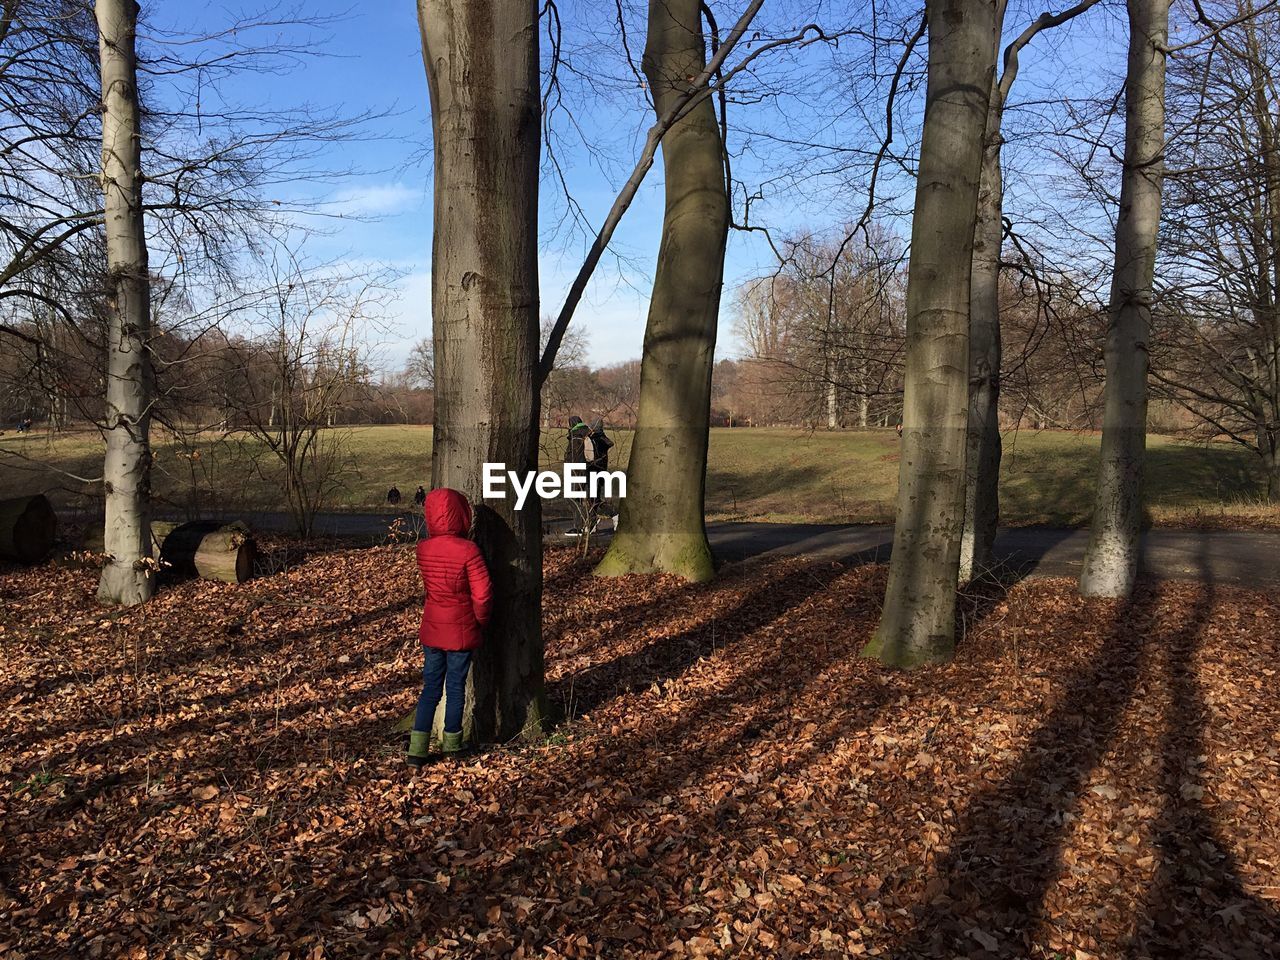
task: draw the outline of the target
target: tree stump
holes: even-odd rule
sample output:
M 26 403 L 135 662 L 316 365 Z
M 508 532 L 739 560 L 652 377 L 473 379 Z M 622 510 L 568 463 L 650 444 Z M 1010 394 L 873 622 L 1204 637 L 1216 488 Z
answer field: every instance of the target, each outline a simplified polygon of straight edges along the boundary
M 52 550 L 56 534 L 57 522 L 56 516 L 46 497 L 39 494 L 34 496 L 0 500 L 0 557 L 26 564 L 36 563 L 44 559 Z
M 166 564 L 176 573 L 230 583 L 242 583 L 252 576 L 256 547 L 248 527 L 239 521 L 228 524 L 204 521 L 181 522 L 153 521 L 151 525 L 154 546 L 161 562 Z M 103 550 L 103 534 L 99 527 L 86 532 L 84 543 L 86 549 L 98 551 Z

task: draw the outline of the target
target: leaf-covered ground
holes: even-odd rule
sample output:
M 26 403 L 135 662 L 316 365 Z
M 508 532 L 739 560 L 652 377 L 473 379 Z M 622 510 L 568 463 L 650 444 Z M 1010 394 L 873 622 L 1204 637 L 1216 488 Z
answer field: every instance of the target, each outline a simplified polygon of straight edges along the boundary
M 408 548 L 321 552 L 241 587 L 193 581 L 167 589 L 145 608 L 110 617 L 93 603 L 93 574 L 59 565 L 0 573 L 0 957 L 803 957 L 1278 957 L 1280 947 L 1280 602 L 1261 594 L 1197 584 L 1145 585 L 1130 603 L 1079 600 L 1070 581 L 1034 581 L 965 605 L 967 637 L 954 664 L 903 675 L 856 658 L 876 619 L 885 570 L 789 560 L 728 569 L 718 583 L 696 588 L 658 577 L 595 582 L 567 550 L 548 555 L 546 603 L 550 695 L 572 716 L 544 745 L 490 751 L 465 765 L 406 769 L 390 727 L 416 700 L 418 584 Z

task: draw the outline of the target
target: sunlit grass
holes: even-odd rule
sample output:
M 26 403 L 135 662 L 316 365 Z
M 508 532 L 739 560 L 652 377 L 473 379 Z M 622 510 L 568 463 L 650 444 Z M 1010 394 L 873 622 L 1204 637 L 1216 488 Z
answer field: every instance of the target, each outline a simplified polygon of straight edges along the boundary
M 893 517 L 900 442 L 893 430 L 835 431 L 758 428 L 712 430 L 707 488 L 708 518 L 822 522 L 889 522 Z M 1253 455 L 1231 443 L 1195 444 L 1154 435 L 1149 438 L 1147 487 L 1150 518 L 1155 525 L 1180 523 L 1280 525 L 1280 513 L 1264 500 L 1263 478 Z M 1088 521 L 1099 446 L 1097 433 L 1022 432 L 1005 435 L 1002 477 L 1002 523 L 1080 526 Z M 160 503 L 179 509 L 193 502 L 207 508 L 271 509 L 280 505 L 279 470 L 262 444 L 242 435 L 203 434 L 187 445 L 158 430 L 155 440 L 155 489 Z M 388 488 L 395 484 L 409 503 L 417 484 L 429 485 L 432 430 L 423 426 L 380 426 L 342 429 L 347 466 L 329 509 L 363 511 L 383 509 Z M 95 478 L 101 470 L 102 443 L 95 433 L 80 433 L 0 437 L 0 497 L 46 490 L 57 504 L 93 507 L 99 488 L 74 478 Z M 564 430 L 555 426 L 542 437 L 542 460 L 550 466 L 564 454 Z M 624 468 L 632 440 L 628 431 L 618 431 L 611 463 Z

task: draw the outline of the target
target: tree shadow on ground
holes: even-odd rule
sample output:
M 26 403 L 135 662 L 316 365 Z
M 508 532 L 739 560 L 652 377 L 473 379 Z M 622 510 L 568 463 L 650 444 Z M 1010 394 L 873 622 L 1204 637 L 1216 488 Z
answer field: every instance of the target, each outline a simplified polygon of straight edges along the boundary
M 865 561 L 846 564 L 825 564 L 806 563 L 781 576 L 770 577 L 767 586 L 759 589 L 727 612 L 713 613 L 685 629 L 662 635 L 642 647 L 573 672 L 547 686 L 550 699 L 560 705 L 567 720 L 596 709 L 605 702 L 622 694 L 639 692 L 682 673 L 699 660 L 744 639 L 763 626 L 780 619 L 828 587 L 833 573 L 840 573 Z M 567 652 L 576 655 L 595 649 L 605 649 L 615 637 L 635 629 L 635 621 L 668 612 L 682 604 L 698 604 L 709 592 L 706 585 L 687 584 L 651 600 L 621 609 L 615 626 L 587 645 L 579 644 Z
M 1206 733 L 1209 712 L 1194 663 L 1201 638 L 1200 631 L 1184 630 L 1174 635 L 1158 652 L 1167 693 L 1166 720 L 1161 746 L 1159 784 L 1163 805 L 1154 827 L 1158 864 L 1156 875 L 1146 895 L 1143 913 L 1137 920 L 1128 956 L 1134 958 L 1181 958 L 1194 956 L 1248 960 L 1280 955 L 1280 911 L 1243 889 L 1238 864 L 1221 840 L 1217 819 L 1204 800 L 1207 790 L 1202 786 L 1201 757 L 1207 752 Z M 1205 579 L 1204 604 L 1212 606 L 1215 591 L 1211 580 Z
M 263 659 L 281 651 L 297 641 L 332 637 L 385 620 L 393 621 L 401 614 L 414 608 L 419 599 L 409 594 L 366 611 L 342 610 L 336 620 L 266 635 L 247 627 L 248 617 L 258 609 L 279 604 L 304 608 L 318 603 L 262 594 L 238 598 L 236 616 L 220 629 L 203 634 L 200 642 L 190 644 L 180 651 L 160 646 L 145 652 L 145 670 L 150 673 L 162 671 L 176 672 L 189 668 L 200 669 L 203 665 L 220 658 L 253 657 Z M 58 694 L 74 686 L 85 692 L 95 684 L 131 676 L 138 671 L 138 663 L 123 663 L 94 671 L 91 675 L 73 671 L 59 672 L 40 678 L 33 687 L 19 691 L 15 684 L 0 690 L 0 701 L 20 696 L 31 699 Z M 331 669 L 332 665 L 327 658 L 302 671 Z M 227 698 L 225 692 L 201 698 L 200 705 Z M 50 730 L 44 740 L 58 736 L 60 731 Z
M 721 691 L 697 691 L 677 708 L 662 708 L 656 725 L 613 739 L 587 762 L 537 772 L 570 785 L 555 806 L 526 810 L 532 840 L 523 853 L 428 904 L 405 943 L 484 916 L 485 906 L 526 889 L 569 851 L 595 851 L 613 874 L 647 879 L 655 902 L 643 906 L 664 943 L 697 919 L 672 913 L 659 906 L 682 900 L 694 867 L 681 858 L 682 847 L 723 844 L 731 849 L 769 831 L 776 808 L 769 795 L 782 780 L 800 781 L 836 755 L 845 741 L 871 728 L 886 711 L 922 689 L 947 690 L 946 672 L 910 675 L 878 670 L 857 657 L 874 627 L 884 586 L 883 569 L 863 580 L 854 594 L 832 592 L 830 583 L 844 572 L 840 565 L 807 563 L 761 581 L 729 609 L 716 612 L 703 622 L 561 681 L 560 691 L 572 682 L 582 686 L 581 705 L 594 711 L 613 697 L 630 697 L 628 710 L 652 710 L 660 704 L 659 687 L 669 680 L 679 693 L 696 680 L 700 657 L 750 658 L 748 668 Z M 597 903 L 593 926 L 609 945 L 596 948 L 625 955 L 628 941 L 635 937 L 635 903 Z M 818 635 L 806 628 L 817 608 L 841 606 L 850 616 L 848 632 Z M 1003 590 L 992 585 L 984 596 L 965 600 L 974 625 L 1003 597 Z M 498 816 L 494 825 L 475 825 L 469 842 L 483 848 L 485 834 L 503 821 Z M 663 835 L 663 823 L 678 823 L 678 835 Z M 537 824 L 560 824 L 549 836 Z M 662 762 L 654 762 L 653 744 L 657 743 Z M 798 681 L 795 661 L 805 664 Z M 718 800 L 715 783 L 725 784 Z M 421 861 L 406 868 L 424 870 Z M 716 859 L 702 862 L 714 870 Z
M 608 617 L 626 609 L 643 619 L 683 604 L 706 604 L 653 638 L 639 637 L 608 662 L 588 664 L 571 679 L 594 711 L 611 704 L 608 721 L 572 750 L 538 749 L 492 755 L 493 792 L 478 803 L 439 768 L 407 780 L 383 755 L 368 759 L 410 693 L 407 677 L 367 666 L 392 640 L 364 647 L 365 661 L 336 670 L 322 660 L 332 636 L 301 627 L 293 638 L 304 672 L 273 733 L 266 678 L 245 677 L 229 697 L 244 700 L 215 719 L 231 729 L 188 762 L 197 776 L 178 781 L 180 794 L 140 796 L 137 762 L 126 778 L 142 808 L 127 810 L 117 780 L 86 784 L 80 799 L 47 815 L 36 833 L 12 820 L 4 834 L 30 842 L 30 856 L 0 872 L 0 881 L 20 899 L 52 896 L 33 884 L 41 861 L 109 849 L 102 891 L 74 890 L 95 930 L 125 928 L 129 910 L 155 910 L 169 926 L 152 930 L 155 937 L 217 931 L 231 943 L 230 920 L 166 915 L 164 885 L 118 897 L 124 865 L 154 825 L 160 837 L 180 819 L 210 833 L 177 855 L 203 865 L 210 890 L 264 891 L 268 876 L 259 860 L 230 855 L 234 843 L 264 843 L 264 860 L 282 849 L 305 852 L 272 861 L 270 883 L 290 916 L 310 918 L 331 951 L 369 954 L 370 943 L 410 951 L 437 936 L 494 929 L 488 911 L 551 883 L 556 898 L 536 905 L 593 938 L 597 956 L 625 956 L 649 931 L 635 932 L 639 912 L 660 944 L 685 935 L 702 915 L 687 912 L 691 882 L 733 883 L 725 867 L 762 847 L 780 804 L 791 802 L 776 784 L 831 780 L 825 767 L 850 738 L 879 724 L 906 695 L 928 699 L 952 695 L 947 670 L 906 675 L 869 668 L 855 656 L 874 625 L 884 587 L 883 571 L 870 571 L 847 590 L 832 586 L 847 570 L 830 564 L 793 561 L 770 571 L 740 572 L 742 589 L 712 597 L 692 588 L 662 602 L 608 603 Z M 1157 658 L 1168 634 L 1147 638 L 1156 596 L 1145 586 L 1132 603 L 1117 605 L 1098 658 L 1070 672 L 1064 698 L 1038 729 L 1010 777 L 973 798 L 952 850 L 938 865 L 943 895 L 925 906 L 899 957 L 971 955 L 972 911 L 993 903 L 1012 935 L 998 952 L 1021 957 L 1056 875 L 1068 832 L 1067 817 L 1137 694 L 1139 668 Z M 1212 592 L 1168 640 L 1171 697 L 1159 836 L 1171 864 L 1152 887 L 1150 908 L 1136 930 L 1133 957 L 1268 955 L 1207 951 L 1239 918 L 1269 935 L 1275 918 L 1244 895 L 1216 839 L 1210 814 L 1182 789 L 1201 740 L 1205 709 L 1188 664 L 1211 613 Z M 213 777 L 229 793 L 251 793 L 259 777 L 297 779 L 298 788 L 275 822 L 232 840 L 195 804 L 183 811 L 191 785 Z M 412 903 L 385 925 L 357 932 L 344 924 L 386 890 L 412 890 Z M 147 751 L 166 765 L 175 730 L 162 728 L 147 740 L 106 742 L 101 764 Z M 961 600 L 962 623 L 980 632 L 1005 593 L 999 585 Z M 816 917 L 799 896 L 787 908 L 806 923 L 827 924 L 840 911 L 823 902 Z M 817 810 L 803 842 L 819 843 L 827 815 Z M 1180 924 L 1198 939 L 1189 952 L 1172 951 Z M 188 734 L 211 722 L 207 714 L 177 719 Z M 340 832 L 317 824 L 335 812 L 352 822 Z M 1187 842 L 1199 853 L 1191 873 L 1178 866 Z M 523 923 L 529 947 L 542 938 L 534 916 Z M 359 813 L 395 803 L 398 820 Z M 69 897 L 77 878 L 73 870 L 57 881 Z M 171 855 L 156 876 L 177 877 Z M 642 900 L 610 899 L 616 885 Z M 866 815 L 856 805 L 841 809 L 846 818 Z M 839 609 L 848 628 L 830 629 Z M 329 756 L 356 762 L 327 767 Z M 390 599 L 382 615 L 397 617 Z M 321 626 L 332 634 L 346 621 Z
M 1086 449 L 1041 449 L 1032 454 L 1007 456 L 1002 464 L 1000 505 L 1002 515 L 1017 519 L 1019 523 L 1087 528 L 1092 515 L 1097 466 L 1097 448 L 1091 446 Z M 1143 527 L 1150 527 L 1149 504 L 1143 503 Z
M 1131 600 L 1118 604 L 1098 660 L 1081 665 L 1069 680 L 1058 706 L 1037 730 L 1018 764 L 1005 779 L 972 799 L 949 851 L 936 865 L 933 901 L 918 909 L 914 933 L 892 954 L 899 958 L 967 956 L 976 947 L 970 936 L 977 914 L 987 918 L 979 927 L 987 936 L 997 929 L 1001 956 L 1026 956 L 1028 935 L 1040 918 L 1040 905 L 1061 867 L 1060 854 L 1071 821 L 1090 774 L 1114 738 L 1123 713 L 1134 694 L 1145 647 L 1141 628 L 1152 613 L 1154 596 L 1144 585 Z
M 756 747 L 767 747 L 764 775 L 798 769 L 823 757 L 848 731 L 866 724 L 893 700 L 893 683 L 834 684 L 843 692 L 839 709 L 817 713 L 813 731 L 795 713 L 795 700 L 827 670 L 851 670 L 883 585 L 870 576 L 856 597 L 830 595 L 827 588 L 844 570 L 794 563 L 779 573 L 756 577 L 705 619 L 648 650 L 653 660 L 630 660 L 632 670 L 653 668 L 647 681 L 689 682 L 693 648 L 711 654 L 759 629 L 772 626 L 778 641 L 753 645 L 750 654 L 731 654 L 735 681 L 712 689 L 694 684 L 675 709 L 662 707 L 659 724 L 644 723 L 613 738 L 589 759 L 557 751 L 522 761 L 521 790 L 552 797 L 521 817 L 529 832 L 523 851 L 485 869 L 458 870 L 448 890 L 418 886 L 420 905 L 411 923 L 378 931 L 375 937 L 414 943 L 461 919 L 483 917 L 494 895 L 518 893 L 547 867 L 548 858 L 564 849 L 618 843 L 617 821 L 638 818 L 651 826 L 669 796 L 717 769 L 731 777 Z M 278 733 L 246 721 L 270 714 L 269 702 L 260 697 L 217 717 L 219 727 L 229 725 L 238 735 L 219 738 L 204 754 L 187 758 L 208 776 L 221 770 L 232 791 L 247 791 L 257 778 L 286 775 L 289 767 L 308 776 L 299 739 L 309 740 L 320 764 L 330 749 L 336 757 L 360 757 L 378 737 L 400 684 L 389 675 L 333 701 L 320 689 L 285 706 Z M 291 890 L 290 913 L 332 919 L 363 902 L 369 893 L 347 866 L 360 870 L 371 843 L 381 849 L 387 838 L 355 830 L 283 867 Z M 88 805 L 101 799 L 119 816 L 162 831 L 172 829 L 174 803 L 188 803 L 189 779 L 180 785 L 181 795 L 148 792 L 138 808 L 126 809 L 120 798 L 138 793 L 140 767 L 135 762 L 127 776 L 84 782 L 65 803 L 45 810 L 45 827 L 81 816 Z M 433 811 L 445 822 L 466 824 L 446 834 L 459 853 L 484 863 L 490 832 L 514 829 L 506 805 L 482 809 L 466 803 L 451 812 L 456 797 L 428 786 Z M 861 614 L 846 636 L 797 636 L 805 627 L 788 623 L 790 613 L 807 603 L 837 604 Z M 408 830 L 389 851 L 399 876 L 432 876 L 438 838 L 430 831 Z M 163 755 L 180 732 L 195 733 L 212 718 L 198 714 L 167 730 L 111 740 L 102 760 L 133 754 L 144 745 L 152 756 Z M 102 891 L 76 894 L 82 909 L 95 912 L 98 931 L 150 899 L 123 900 L 109 883 Z M 669 875 L 661 868 L 667 847 L 643 844 L 618 850 L 619 863 L 666 883 Z M 689 829 L 703 832 L 726 828 L 748 806 L 731 796 L 694 812 Z M 108 821 L 69 837 L 43 830 L 60 857 L 86 855 L 100 847 Z M 258 865 L 226 857 L 213 870 L 234 889 L 256 889 Z M 296 722 L 322 710 L 342 719 L 340 725 L 312 731 Z M 28 890 L 30 867 L 17 867 L 3 878 L 10 890 Z M 304 809 L 344 786 L 322 782 L 307 789 Z M 605 933 L 622 950 L 626 937 L 622 921 L 611 913 Z M 305 815 L 297 823 L 281 822 L 271 843 L 309 828 Z M 648 691 L 635 699 L 633 710 L 653 710 L 665 698 Z M 664 762 L 654 763 L 652 738 L 669 745 Z M 714 648 L 708 644 L 712 620 L 722 625 Z M 591 784 L 620 785 L 623 789 L 599 794 Z M 94 932 L 86 928 L 72 949 L 83 947 Z M 794 668 L 795 657 L 805 657 L 801 678 Z M 49 857 L 55 853 L 42 842 L 36 850 Z M 377 787 L 365 802 L 379 803 Z M 406 805 L 405 817 L 418 816 Z
M 548 869 L 548 857 L 570 850 L 601 850 L 608 845 L 610 870 L 651 877 L 655 886 L 673 883 L 666 861 L 672 854 L 672 842 L 627 842 L 623 824 L 647 824 L 641 833 L 670 816 L 674 796 L 713 775 L 734 778 L 758 751 L 766 758 L 751 780 L 765 784 L 821 760 L 849 733 L 863 728 L 893 702 L 897 692 L 891 679 L 850 682 L 858 669 L 857 653 L 874 619 L 870 615 L 851 622 L 848 636 L 788 638 L 787 617 L 810 602 L 847 604 L 851 612 L 872 613 L 884 586 L 880 577 L 868 578 L 858 596 L 820 597 L 842 569 L 803 564 L 759 583 L 729 608 L 688 629 L 653 642 L 635 652 L 589 669 L 577 678 L 584 708 L 594 709 L 609 699 L 645 688 L 632 709 L 653 710 L 654 686 L 669 680 L 682 684 L 702 656 L 734 656 L 734 644 L 769 627 L 779 634 L 778 642 L 745 666 L 729 687 L 692 692 L 679 709 L 663 710 L 660 722 L 617 736 L 584 767 L 568 756 L 525 776 L 573 784 L 554 808 L 537 807 L 526 812 L 532 838 L 524 852 L 469 882 L 455 883 L 424 907 L 404 943 L 434 936 L 451 923 L 482 916 L 489 901 L 518 892 Z M 680 830 L 684 836 L 706 836 L 743 826 L 734 822 L 739 815 L 754 811 L 753 798 L 731 795 L 695 811 L 681 811 Z M 839 702 L 826 701 L 807 736 L 798 735 L 810 717 L 796 716 L 797 701 L 823 679 L 839 692 Z M 602 912 L 598 933 L 625 954 L 628 903 L 617 903 Z M 506 811 L 469 822 L 469 842 L 482 846 L 485 833 L 503 822 Z M 797 689 L 793 659 L 803 657 L 807 682 Z M 538 839 L 538 823 L 563 825 Z M 680 919 L 667 916 L 660 921 L 678 934 Z M 639 678 L 626 689 L 618 689 L 617 682 L 632 674 Z M 650 748 L 657 741 L 664 761 L 656 764 Z M 597 793 L 592 786 L 619 785 L 622 789 Z M 832 682 L 832 672 L 849 682 Z M 420 861 L 407 869 L 425 869 Z
M 1226 503 L 1242 499 L 1258 499 L 1265 491 L 1265 480 L 1259 458 L 1238 445 L 1213 442 L 1204 444 L 1177 443 L 1152 446 L 1147 449 L 1146 482 L 1149 487 L 1148 496 L 1153 504 L 1189 507 L 1213 502 Z
M 1163 854 L 1133 957 L 1258 957 L 1275 955 L 1232 944 L 1243 928 L 1229 929 L 1220 912 L 1225 904 L 1246 924 L 1256 924 L 1273 950 L 1278 943 L 1274 910 L 1242 892 L 1231 861 L 1214 839 L 1212 818 L 1182 790 L 1192 758 L 1199 753 L 1204 710 L 1188 663 L 1213 611 L 1213 587 L 1203 587 L 1188 617 L 1171 636 L 1158 634 L 1154 620 L 1159 592 L 1144 582 L 1130 599 L 1117 604 L 1098 658 L 1075 669 L 1055 709 L 1039 726 L 1012 773 L 971 800 L 948 853 L 936 865 L 927 903 L 917 907 L 914 929 L 891 953 L 900 959 L 973 955 L 981 941 L 989 948 L 983 956 L 1029 957 L 1037 927 L 1051 919 L 1044 912 L 1047 894 L 1064 869 L 1063 852 L 1091 773 L 1115 742 L 1124 715 L 1135 697 L 1146 662 L 1154 657 L 1164 660 L 1172 689 L 1161 788 L 1166 800 L 1157 845 Z
M 824 472 L 819 465 L 775 467 L 763 472 L 758 469 L 733 469 L 713 464 L 708 465 L 706 484 L 709 511 L 737 514 L 751 509 L 763 499 L 788 494 L 794 497 L 797 490 L 808 489 L 822 477 Z

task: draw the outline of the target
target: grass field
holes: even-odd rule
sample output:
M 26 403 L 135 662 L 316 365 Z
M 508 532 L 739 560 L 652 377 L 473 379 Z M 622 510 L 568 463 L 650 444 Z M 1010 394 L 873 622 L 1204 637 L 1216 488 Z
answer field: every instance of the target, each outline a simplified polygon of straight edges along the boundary
M 787 429 L 716 429 L 711 432 L 707 506 L 710 519 L 833 522 L 882 522 L 892 520 L 900 443 L 893 430 L 815 432 Z M 1163 436 L 1149 438 L 1148 500 L 1152 523 L 1158 525 L 1280 525 L 1280 511 L 1261 502 L 1264 485 L 1254 457 L 1234 444 L 1190 444 Z M 1088 521 L 1098 445 L 1097 434 L 1027 431 L 1007 435 L 1002 473 L 1003 523 L 1078 526 Z M 171 508 L 273 509 L 279 506 L 279 475 L 259 444 L 238 436 L 206 435 L 190 447 L 165 434 L 156 437 L 154 482 L 158 499 Z M 383 509 L 386 490 L 395 483 L 408 500 L 417 484 L 429 482 L 431 427 L 381 426 L 342 430 L 347 467 L 330 509 L 363 511 Z M 61 505 L 92 507 L 99 487 L 86 481 L 100 474 L 102 447 L 96 433 L 0 437 L 0 498 L 44 490 Z M 544 460 L 551 465 L 563 454 L 563 437 L 558 428 L 543 440 Z M 631 437 L 620 431 L 612 463 L 625 467 Z

